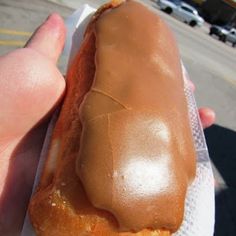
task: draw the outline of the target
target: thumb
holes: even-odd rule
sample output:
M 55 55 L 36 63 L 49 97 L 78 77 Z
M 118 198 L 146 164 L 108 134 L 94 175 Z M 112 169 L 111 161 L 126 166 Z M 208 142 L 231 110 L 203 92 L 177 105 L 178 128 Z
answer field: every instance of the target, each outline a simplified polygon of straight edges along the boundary
M 58 14 L 55 13 L 50 15 L 47 19 L 34 33 L 30 39 L 25 46 L 26 48 L 30 48 L 36 51 L 49 59 L 50 59 L 56 63 L 60 55 L 64 45 L 65 39 L 65 35 L 66 29 L 63 20 Z
M 64 78 L 56 67 L 56 62 L 63 48 L 65 36 L 65 28 L 62 18 L 56 14 L 53 14 L 38 28 L 24 48 L 16 50 L 4 56 L 0 57 L 0 72 L 1 77 L 0 84 L 0 99 L 1 103 L 0 110 L 0 121 L 1 125 L 0 130 L 1 135 L 0 140 L 12 139 L 14 137 L 19 137 L 26 133 L 36 124 L 46 116 L 55 106 L 59 101 L 63 94 L 65 86 Z

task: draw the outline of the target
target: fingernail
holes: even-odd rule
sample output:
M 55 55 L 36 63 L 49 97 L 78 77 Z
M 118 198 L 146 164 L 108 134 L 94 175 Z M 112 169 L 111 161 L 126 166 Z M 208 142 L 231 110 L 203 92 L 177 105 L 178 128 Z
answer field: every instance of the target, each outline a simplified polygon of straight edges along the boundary
M 55 22 L 56 20 L 56 23 L 59 19 L 61 22 L 61 18 L 59 14 L 57 13 L 52 13 L 46 18 L 45 22 L 51 21 L 49 22 Z

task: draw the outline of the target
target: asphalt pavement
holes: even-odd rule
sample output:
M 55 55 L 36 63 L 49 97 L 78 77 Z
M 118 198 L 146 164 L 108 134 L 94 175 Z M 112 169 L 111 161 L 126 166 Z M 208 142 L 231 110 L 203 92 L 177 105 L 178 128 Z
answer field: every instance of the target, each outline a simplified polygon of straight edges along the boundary
M 220 207 L 217 211 L 217 226 L 218 221 L 225 225 L 229 222 L 227 227 L 229 231 L 223 234 L 218 228 L 215 235 L 236 235 L 236 205 L 234 200 L 235 192 L 236 175 L 234 172 L 236 169 L 236 111 L 235 107 L 236 103 L 236 49 L 234 49 L 228 44 L 223 43 L 208 35 L 208 28 L 207 24 L 201 28 L 193 28 L 183 23 L 160 11 L 154 1 L 145 0 L 144 2 L 151 6 L 169 25 L 175 34 L 179 47 L 182 59 L 189 73 L 191 79 L 196 85 L 195 97 L 199 106 L 209 106 L 215 110 L 217 119 L 216 125 L 206 130 L 206 137 L 211 157 L 215 165 L 215 172 L 217 183 L 221 188 L 219 196 Z M 57 12 L 65 18 L 74 11 L 72 7 L 76 8 L 85 3 L 89 4 L 95 7 L 106 1 L 100 0 L 54 0 L 50 1 L 44 0 L 0 0 L 0 56 L 15 49 L 23 46 L 30 36 L 40 23 L 44 21 L 49 14 L 53 12 Z M 66 3 L 70 7 L 63 6 Z M 224 195 L 225 190 L 227 191 Z

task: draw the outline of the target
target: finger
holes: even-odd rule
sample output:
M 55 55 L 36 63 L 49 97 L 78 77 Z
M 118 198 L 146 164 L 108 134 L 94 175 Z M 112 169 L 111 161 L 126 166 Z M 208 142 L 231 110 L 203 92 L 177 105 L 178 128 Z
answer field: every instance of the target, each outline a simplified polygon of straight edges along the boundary
M 215 121 L 215 112 L 212 110 L 208 108 L 200 108 L 199 110 L 199 114 L 202 124 L 202 125 L 204 129 L 210 127 Z
M 25 47 L 33 49 L 43 55 L 52 60 L 56 63 L 56 62 L 62 51 L 64 44 L 66 31 L 63 19 L 57 14 L 55 13 L 50 15 L 44 23 L 36 30 L 31 38 L 27 43 Z

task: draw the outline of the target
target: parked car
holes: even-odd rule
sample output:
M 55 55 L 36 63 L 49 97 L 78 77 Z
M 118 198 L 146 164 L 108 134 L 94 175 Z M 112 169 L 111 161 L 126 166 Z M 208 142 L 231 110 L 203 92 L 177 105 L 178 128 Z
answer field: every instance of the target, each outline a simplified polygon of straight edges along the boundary
M 228 42 L 232 43 L 232 46 L 235 47 L 236 45 L 236 30 L 235 28 L 231 28 L 228 32 L 227 34 L 223 34 L 220 39 L 221 41 L 225 42 L 229 41 Z
M 200 16 L 199 15 L 197 10 L 193 7 L 181 1 L 177 0 L 158 0 L 157 2 L 160 7 L 160 9 L 164 11 L 169 14 L 173 15 L 173 16 L 181 21 L 186 23 L 193 27 L 198 26 L 202 26 L 204 22 L 204 19 Z
M 209 35 L 214 35 L 218 36 L 219 39 L 221 39 L 222 35 L 223 35 L 227 34 L 230 29 L 228 26 L 221 26 L 215 25 L 211 25 L 209 32 Z
M 236 45 L 236 29 L 228 26 L 223 26 L 213 25 L 210 27 L 209 34 L 212 35 L 217 35 L 219 39 L 220 40 L 224 42 L 228 42 L 232 43 L 232 46 L 235 47 Z

